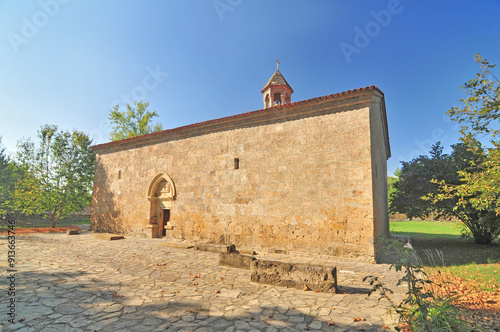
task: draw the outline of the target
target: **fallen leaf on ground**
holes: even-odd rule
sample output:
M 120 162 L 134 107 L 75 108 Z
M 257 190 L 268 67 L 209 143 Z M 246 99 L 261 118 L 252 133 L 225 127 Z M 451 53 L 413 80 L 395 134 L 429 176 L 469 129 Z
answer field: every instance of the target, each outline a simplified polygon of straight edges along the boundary
M 486 310 L 496 312 L 500 312 L 500 294 L 497 292 L 492 292 L 481 289 L 481 284 L 474 280 L 467 280 L 451 273 L 439 271 L 430 275 L 429 279 L 434 283 L 429 286 L 431 291 L 435 294 L 442 296 L 454 295 L 458 298 L 453 303 L 465 308 L 475 310 Z

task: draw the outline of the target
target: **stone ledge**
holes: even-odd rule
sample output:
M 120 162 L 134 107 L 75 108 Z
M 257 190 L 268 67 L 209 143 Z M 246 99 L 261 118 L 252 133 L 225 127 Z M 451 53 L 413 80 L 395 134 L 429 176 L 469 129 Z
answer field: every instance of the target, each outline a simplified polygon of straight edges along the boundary
M 66 230 L 66 234 L 69 235 L 78 235 L 80 234 L 78 230 L 74 230 L 75 229 L 71 230 Z
M 159 246 L 169 247 L 171 248 L 186 249 L 190 249 L 194 247 L 194 245 L 187 244 L 181 243 L 171 243 L 165 242 L 167 243 L 160 243 Z
M 237 252 L 243 255 L 257 255 L 257 254 L 254 250 L 246 249 L 239 249 L 235 252 Z
M 256 260 L 256 258 L 251 256 L 242 255 L 238 253 L 220 253 L 219 258 L 219 265 L 243 269 L 250 270 L 250 268 L 252 261 Z
M 234 252 L 236 251 L 235 246 L 234 244 L 228 245 L 224 245 L 204 244 L 197 244 L 195 247 L 196 250 L 203 251 L 218 253 L 229 253 Z
M 94 237 L 94 238 L 106 240 L 118 240 L 126 238 L 122 235 L 106 233 L 97 233 L 93 235 Z
M 329 268 L 323 266 L 300 263 L 287 263 L 275 261 L 266 261 L 256 260 L 251 263 L 251 281 L 254 282 L 279 286 L 316 291 L 320 292 L 337 293 L 337 267 Z

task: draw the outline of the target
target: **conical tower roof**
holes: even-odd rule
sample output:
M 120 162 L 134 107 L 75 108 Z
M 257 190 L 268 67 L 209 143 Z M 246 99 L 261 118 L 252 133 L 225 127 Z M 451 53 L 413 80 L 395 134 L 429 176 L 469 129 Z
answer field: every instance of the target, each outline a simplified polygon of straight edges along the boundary
M 285 79 L 278 69 L 275 72 L 264 87 L 261 92 L 262 93 L 271 85 L 283 85 L 288 87 L 291 91 L 291 93 L 293 93 L 293 89 L 291 87 Z

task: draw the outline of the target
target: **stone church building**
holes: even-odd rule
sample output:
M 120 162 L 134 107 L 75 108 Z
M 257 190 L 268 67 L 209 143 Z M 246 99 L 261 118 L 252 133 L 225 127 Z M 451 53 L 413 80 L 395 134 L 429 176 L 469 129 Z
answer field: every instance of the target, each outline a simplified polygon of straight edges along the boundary
M 259 250 L 275 248 L 337 255 L 360 256 L 370 259 L 374 257 L 374 239 L 380 235 L 389 235 L 387 184 L 387 160 L 390 156 L 390 149 L 384 95 L 377 87 L 372 86 L 296 102 L 290 101 L 293 90 L 277 69 L 262 90 L 264 109 L 94 146 L 96 164 L 91 217 L 91 228 L 96 231 L 184 239 L 191 242 L 230 243 Z

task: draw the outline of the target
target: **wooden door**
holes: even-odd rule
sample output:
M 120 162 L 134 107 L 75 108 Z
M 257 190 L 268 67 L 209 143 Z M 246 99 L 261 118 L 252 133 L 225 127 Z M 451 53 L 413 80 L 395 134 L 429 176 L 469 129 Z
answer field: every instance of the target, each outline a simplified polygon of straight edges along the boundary
M 163 209 L 162 212 L 162 222 L 161 233 L 164 237 L 166 234 L 166 232 L 165 227 L 168 223 L 170 219 L 170 209 Z

